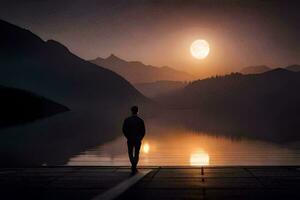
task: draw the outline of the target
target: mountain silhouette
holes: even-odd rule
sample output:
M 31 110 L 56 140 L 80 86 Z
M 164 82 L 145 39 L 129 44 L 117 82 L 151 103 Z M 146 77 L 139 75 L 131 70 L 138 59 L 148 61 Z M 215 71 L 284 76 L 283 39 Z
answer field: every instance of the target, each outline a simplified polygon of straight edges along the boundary
M 0 86 L 0 128 L 12 126 L 29 122 L 42 118 L 46 117 L 62 112 L 70 110 L 66 107 L 50 100 L 27 91 L 22 90 L 18 89 Z
M 286 69 L 291 71 L 298 72 L 300 71 L 300 65 L 294 64 L 296 65 L 290 65 L 284 68 L 286 68 Z
M 70 111 L 28 124 L 7 129 L 1 130 L 0 143 L 0 152 L 13 163 L 41 164 L 43 163 L 64 164 L 69 157 L 82 151 L 89 147 L 96 145 L 119 135 L 119 125 L 127 114 L 128 108 L 134 104 L 138 104 L 145 113 L 146 107 L 142 107 L 150 102 L 127 81 L 124 78 L 108 69 L 103 68 L 84 60 L 73 54 L 63 45 L 53 40 L 44 41 L 30 31 L 23 29 L 4 21 L 0 20 L 0 85 L 29 91 L 59 103 L 68 107 Z M 13 141 L 17 138 L 8 138 L 16 135 L 19 137 L 26 137 L 19 143 L 15 149 L 12 143 L 9 150 L 5 149 L 7 139 Z M 38 147 L 39 153 L 34 158 L 30 156 Z M 55 143 L 56 149 L 49 150 Z M 3 163 L 9 163 L 4 158 Z M 23 149 L 20 152 L 16 149 Z M 68 144 L 68 148 L 64 147 Z
M 174 92 L 183 88 L 187 85 L 187 82 L 175 81 L 155 81 L 157 82 L 146 83 L 142 83 L 134 84 L 135 87 L 143 94 L 148 97 L 153 98 L 170 93 Z
M 257 66 L 251 66 L 243 68 L 240 72 L 243 74 L 258 74 L 273 70 L 275 68 L 271 68 L 267 66 L 263 65 L 259 65 Z M 300 71 L 300 65 L 295 64 L 293 65 L 285 66 L 281 67 L 281 68 L 289 70 L 289 71 L 298 72 Z
M 190 84 L 183 89 L 172 94 L 159 97 L 158 101 L 173 108 L 184 110 L 190 110 L 191 114 L 177 114 L 177 116 L 194 116 L 188 119 L 186 117 L 180 118 L 181 122 L 185 121 L 187 125 L 194 129 L 198 128 L 212 130 L 218 132 L 226 132 L 240 136 L 254 137 L 264 139 L 281 141 L 288 140 L 292 140 L 300 137 L 299 133 L 300 129 L 299 123 L 300 103 L 300 94 L 298 91 L 300 87 L 300 74 L 286 69 L 279 68 L 260 74 L 248 75 L 244 75 L 237 73 L 195 81 Z
M 153 82 L 162 80 L 177 81 L 184 81 L 193 80 L 192 76 L 185 72 L 179 71 L 166 66 L 162 67 L 157 67 L 149 65 L 146 65 L 138 61 L 127 61 L 120 58 L 112 54 L 106 58 L 101 58 L 99 57 L 93 60 L 89 61 L 93 63 L 111 70 L 119 74 L 132 83 L 138 83 Z
M 256 66 L 250 66 L 243 68 L 240 72 L 243 74 L 257 74 L 266 72 L 270 70 L 271 70 L 271 68 L 267 66 L 263 65 L 260 65 Z
M 66 105 L 70 105 L 77 104 L 78 101 L 94 101 L 98 102 L 101 98 L 101 103 L 109 103 L 121 97 L 125 100 L 129 102 L 137 98 L 144 98 L 141 94 L 124 79 L 120 76 L 104 68 L 97 66 L 78 57 L 73 54 L 63 45 L 53 40 L 49 40 L 45 42 L 29 31 L 17 27 L 4 21 L 0 21 L 0 25 L 1 29 L 0 38 L 1 45 L 0 50 L 0 60 L 1 64 L 0 83 L 6 85 L 29 90 L 46 97 L 56 99 Z

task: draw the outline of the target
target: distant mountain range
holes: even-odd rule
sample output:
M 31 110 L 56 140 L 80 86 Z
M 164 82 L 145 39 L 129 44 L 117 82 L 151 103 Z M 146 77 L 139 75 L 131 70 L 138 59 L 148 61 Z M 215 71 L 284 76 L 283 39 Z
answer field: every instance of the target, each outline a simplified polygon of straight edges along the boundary
M 111 71 L 88 62 L 74 55 L 63 45 L 53 40 L 44 41 L 29 31 L 15 26 L 4 21 L 0 21 L 0 40 L 1 44 L 0 49 L 0 84 L 28 90 L 38 94 L 58 101 L 65 105 L 69 106 L 71 110 L 81 102 L 90 102 L 89 104 L 97 102 L 97 105 L 103 105 L 107 103 L 111 104 L 117 99 L 121 97 L 128 102 L 134 101 L 139 98 L 143 100 L 143 97 L 130 83 L 120 76 Z
M 273 68 L 263 65 L 260 65 L 256 66 L 250 66 L 243 68 L 240 72 L 243 74 L 257 74 L 266 72 L 272 70 Z M 290 65 L 285 67 L 281 67 L 283 68 L 291 71 L 298 72 L 300 71 L 300 65 L 294 64 L 296 65 Z
M 163 80 L 174 81 L 187 81 L 195 79 L 193 76 L 185 72 L 176 70 L 172 68 L 166 66 L 162 67 L 157 67 L 149 65 L 146 65 L 138 61 L 127 61 L 120 58 L 112 54 L 106 58 L 101 58 L 99 57 L 95 59 L 89 61 L 95 64 L 106 68 L 111 70 L 119 74 L 132 83 L 145 83 L 159 81 Z
M 271 70 L 271 68 L 267 66 L 263 65 L 260 65 L 256 66 L 250 66 L 243 68 L 240 72 L 243 74 L 257 74 L 266 72 L 270 70 Z
M 300 65 L 295 65 L 297 64 L 293 65 L 290 65 L 286 67 L 285 68 L 285 69 L 296 72 L 300 72 Z
M 167 106 L 181 110 L 182 111 L 187 111 L 183 113 L 171 114 L 179 117 L 180 122 L 184 122 L 193 129 L 208 130 L 219 132 L 226 132 L 232 135 L 253 137 L 279 141 L 299 139 L 300 125 L 299 126 L 300 116 L 300 93 L 298 92 L 300 87 L 300 72 L 293 72 L 286 69 L 279 68 L 261 74 L 243 75 L 238 73 L 195 81 L 190 84 L 181 90 L 168 95 L 161 96 L 155 100 Z M 189 118 L 188 116 L 194 116 Z
M 136 103 L 141 106 L 145 114 L 145 105 L 151 102 L 146 98 L 121 76 L 107 69 L 98 66 L 82 59 L 73 54 L 63 45 L 53 40 L 44 41 L 40 38 L 31 32 L 1 20 L 0 21 L 0 85 L 29 91 L 68 107 L 70 111 L 55 116 L 22 126 L 1 130 L 0 141 L 0 150 L 2 158 L 8 158 L 1 161 L 7 164 L 9 160 L 16 163 L 21 159 L 22 163 L 33 164 L 51 163 L 54 164 L 64 164 L 73 153 L 77 154 L 89 147 L 99 144 L 99 140 L 103 142 L 120 134 L 120 125 L 124 117 L 128 115 L 129 107 Z M 15 149 L 14 144 L 10 142 L 10 146 L 7 146 L 7 140 L 11 141 L 19 140 Z M 55 150 L 49 150 L 54 144 Z M 20 140 L 16 137 L 27 137 Z M 21 153 L 17 149 L 22 149 Z M 30 156 L 34 153 L 34 157 Z M 33 161 L 30 159 L 37 159 Z
M 134 86 L 143 94 L 148 97 L 153 98 L 170 93 L 174 92 L 185 87 L 188 83 L 187 82 L 175 81 L 155 81 L 157 82 L 147 83 L 143 83 L 135 84 Z
M 12 126 L 19 124 L 22 124 L 53 115 L 59 113 L 64 112 L 69 110 L 68 108 L 43 97 L 37 95 L 30 92 L 18 89 L 0 86 L 0 128 Z

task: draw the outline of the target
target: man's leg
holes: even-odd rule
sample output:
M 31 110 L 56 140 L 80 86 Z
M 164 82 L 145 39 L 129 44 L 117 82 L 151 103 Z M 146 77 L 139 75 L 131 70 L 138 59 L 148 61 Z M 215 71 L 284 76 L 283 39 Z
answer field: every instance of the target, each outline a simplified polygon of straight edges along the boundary
M 138 165 L 139 157 L 140 149 L 141 145 L 141 141 L 137 141 L 139 142 L 135 142 L 135 146 L 134 159 L 134 164 L 136 170 L 137 163 Z
M 134 166 L 135 162 L 134 161 L 133 152 L 134 144 L 132 142 L 128 141 L 127 140 L 128 153 L 129 159 L 130 161 L 132 166 Z

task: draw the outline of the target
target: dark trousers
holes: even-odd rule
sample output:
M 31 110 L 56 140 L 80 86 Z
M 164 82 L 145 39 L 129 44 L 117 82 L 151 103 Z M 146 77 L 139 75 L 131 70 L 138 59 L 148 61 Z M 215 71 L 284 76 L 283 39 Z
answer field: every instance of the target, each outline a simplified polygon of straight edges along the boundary
M 141 145 L 141 141 L 128 141 L 130 140 L 127 141 L 128 151 L 129 159 L 131 163 L 133 169 L 136 169 L 137 163 L 138 165 L 139 158 L 139 154 Z

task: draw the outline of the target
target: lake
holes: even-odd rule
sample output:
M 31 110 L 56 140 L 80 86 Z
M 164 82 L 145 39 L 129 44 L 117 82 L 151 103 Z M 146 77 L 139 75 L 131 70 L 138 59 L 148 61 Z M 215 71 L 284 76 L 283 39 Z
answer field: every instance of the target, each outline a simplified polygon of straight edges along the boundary
M 300 148 L 295 145 L 279 144 L 260 140 L 256 140 L 245 138 L 236 138 L 228 137 L 202 132 L 188 130 L 182 127 L 171 128 L 168 126 L 157 125 L 151 122 L 147 129 L 147 133 L 141 148 L 139 166 L 212 166 L 225 165 L 230 166 L 253 165 L 300 165 Z M 113 140 L 80 153 L 79 155 L 74 156 L 69 160 L 68 165 L 89 165 L 112 166 L 128 166 L 129 164 L 127 153 L 127 146 L 125 138 L 120 133 L 120 137 Z

